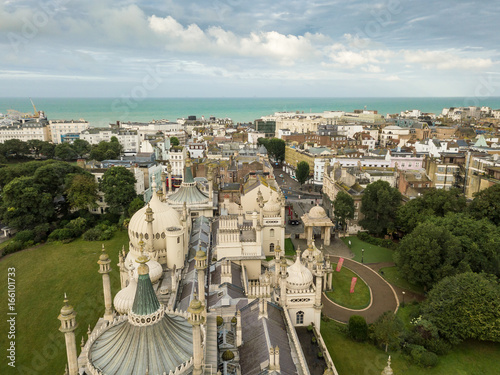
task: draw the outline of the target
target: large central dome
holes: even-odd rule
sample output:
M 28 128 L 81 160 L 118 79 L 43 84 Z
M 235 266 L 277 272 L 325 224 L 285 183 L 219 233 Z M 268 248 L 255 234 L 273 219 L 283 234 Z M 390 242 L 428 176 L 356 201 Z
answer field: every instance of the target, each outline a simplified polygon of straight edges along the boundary
M 129 224 L 128 231 L 130 243 L 136 250 L 140 250 L 140 244 L 141 240 L 145 243 L 149 241 L 148 224 L 146 220 L 146 212 L 149 208 L 152 210 L 153 220 L 152 224 L 153 228 L 153 249 L 164 248 L 166 233 L 166 229 L 172 227 L 182 227 L 180 217 L 178 212 L 166 203 L 161 202 L 154 192 L 153 196 L 149 204 L 136 212 L 132 217 Z

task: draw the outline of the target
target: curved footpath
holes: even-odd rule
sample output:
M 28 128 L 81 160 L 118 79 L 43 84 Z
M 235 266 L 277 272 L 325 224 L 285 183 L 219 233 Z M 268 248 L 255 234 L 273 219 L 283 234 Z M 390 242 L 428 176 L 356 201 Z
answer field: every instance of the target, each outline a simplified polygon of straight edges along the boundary
M 355 315 L 359 315 L 364 317 L 368 324 L 372 323 L 383 313 L 387 311 L 396 311 L 399 305 L 399 301 L 393 288 L 376 272 L 367 266 L 352 260 L 344 259 L 343 266 L 351 270 L 364 280 L 371 290 L 372 302 L 370 306 L 362 310 L 352 310 L 338 305 L 331 301 L 323 292 L 322 299 L 323 307 L 322 311 L 324 315 L 339 322 L 348 323 L 350 316 Z M 331 263 L 337 263 L 339 260 L 339 256 L 330 256 Z

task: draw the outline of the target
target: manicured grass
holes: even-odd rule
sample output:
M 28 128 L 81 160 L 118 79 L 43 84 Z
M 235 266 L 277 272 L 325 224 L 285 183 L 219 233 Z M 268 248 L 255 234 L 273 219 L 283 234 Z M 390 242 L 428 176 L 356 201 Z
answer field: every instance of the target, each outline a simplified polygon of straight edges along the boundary
M 379 273 L 390 283 L 401 288 L 406 289 L 415 293 L 424 294 L 424 290 L 423 287 L 416 285 L 410 283 L 402 277 L 397 268 L 398 267 L 386 267 L 379 270 Z
M 391 368 L 394 370 L 394 374 L 417 375 L 448 375 L 452 374 L 469 375 L 497 374 L 500 361 L 500 344 L 487 342 L 468 341 L 457 346 L 448 355 L 440 356 L 438 365 L 433 368 L 423 368 L 412 364 L 399 352 L 391 352 L 387 353 L 368 342 L 360 343 L 350 340 L 345 334 L 345 326 L 333 321 L 325 322 L 321 321 L 321 332 L 337 370 L 340 375 L 364 374 L 379 375 L 387 363 L 387 358 L 390 353 L 392 362 Z
M 364 263 L 372 263 L 389 262 L 393 262 L 393 251 L 389 249 L 367 243 L 362 241 L 355 236 L 351 236 L 340 239 L 348 246 L 350 240 L 351 244 L 350 250 L 355 254 L 354 260 L 361 262 L 362 254 L 362 249 L 365 249 L 363 259 Z
M 354 290 L 354 293 L 350 294 L 350 289 L 352 277 L 357 277 L 357 275 L 343 266 L 340 272 L 333 272 L 332 282 L 333 290 L 325 293 L 331 300 L 340 305 L 352 309 L 362 309 L 368 306 L 370 302 L 370 290 L 364 281 L 358 277 Z M 336 264 L 332 264 L 332 268 L 336 270 Z
M 120 281 L 118 266 L 118 253 L 124 244 L 127 248 L 128 240 L 127 231 L 116 232 L 113 240 L 101 242 L 88 242 L 80 239 L 67 244 L 51 243 L 10 255 L 0 260 L 0 274 L 6 286 L 8 268 L 15 267 L 16 299 L 16 369 L 7 366 L 5 358 L 0 362 L 0 374 L 62 374 L 67 360 L 64 335 L 59 330 L 60 322 L 57 318 L 63 305 L 64 292 L 68 295 L 69 301 L 77 313 L 76 320 L 79 325 L 75 332 L 78 352 L 82 336 L 87 339 L 86 333 L 89 324 L 93 327 L 98 319 L 104 312 L 102 277 L 98 272 L 99 267 L 97 263 L 103 242 L 111 261 L 112 270 L 110 274 L 113 296 L 119 291 Z M 0 316 L 6 317 L 7 302 L 7 287 L 0 290 Z M 0 330 L 0 346 L 4 351 L 7 347 L 7 325 L 2 323 Z
M 295 248 L 293 243 L 291 239 L 290 238 L 286 238 L 288 239 L 285 239 L 285 255 L 288 256 L 292 256 L 296 254 Z

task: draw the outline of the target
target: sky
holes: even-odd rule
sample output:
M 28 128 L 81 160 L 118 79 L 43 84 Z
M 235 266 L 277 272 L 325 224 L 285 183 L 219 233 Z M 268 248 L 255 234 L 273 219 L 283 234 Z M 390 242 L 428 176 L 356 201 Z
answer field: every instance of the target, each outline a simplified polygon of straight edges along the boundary
M 215 0 L 117 0 L 1 0 L 0 5 L 0 97 L 368 97 L 500 96 L 500 8 L 496 0 L 470 1 L 455 0 L 319 1 L 275 0 L 271 1 Z

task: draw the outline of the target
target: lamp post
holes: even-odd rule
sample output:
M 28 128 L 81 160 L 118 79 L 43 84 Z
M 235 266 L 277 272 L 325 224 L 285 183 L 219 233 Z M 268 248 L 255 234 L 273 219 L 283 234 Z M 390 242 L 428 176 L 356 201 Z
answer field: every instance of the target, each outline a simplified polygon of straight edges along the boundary
M 361 263 L 364 263 L 364 248 L 362 248 L 362 256 Z
M 402 305 L 403 307 L 405 304 L 405 293 L 406 295 L 405 291 L 402 291 L 403 300 Z

